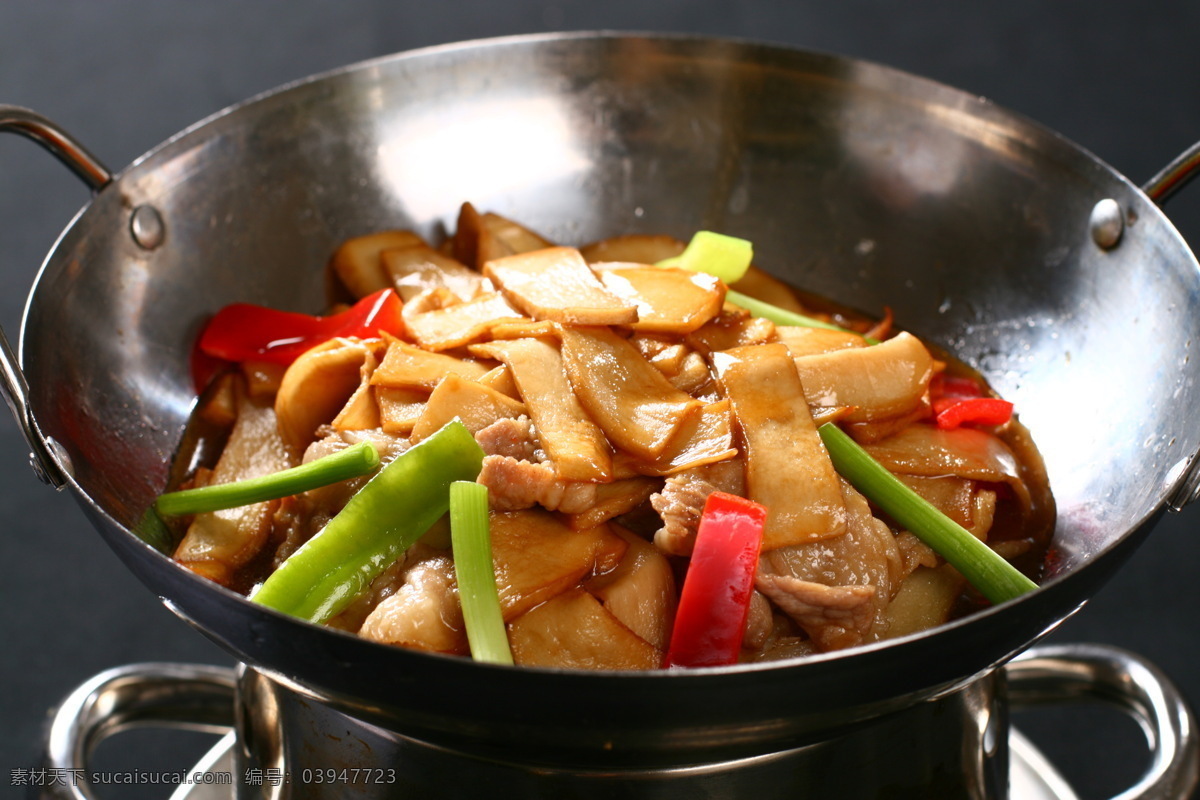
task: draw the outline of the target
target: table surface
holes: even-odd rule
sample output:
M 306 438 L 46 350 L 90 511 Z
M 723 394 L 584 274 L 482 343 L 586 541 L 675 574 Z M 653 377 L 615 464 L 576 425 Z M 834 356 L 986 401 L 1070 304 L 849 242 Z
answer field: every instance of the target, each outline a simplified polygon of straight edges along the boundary
M 76 133 L 103 162 L 117 168 L 185 126 L 231 103 L 287 81 L 358 60 L 425 45 L 496 35 L 557 30 L 610 29 L 695 32 L 767 40 L 885 63 L 985 96 L 1063 133 L 1139 183 L 1200 137 L 1200 51 L 1192 40 L 1200 24 L 1200 4 L 1180 2 L 1010 2 L 998 3 L 726 0 L 598 3 L 470 0 L 456 4 L 297 0 L 242 1 L 16 0 L 0 4 L 0 101 L 34 108 Z M 228 656 L 166 611 L 109 553 L 69 496 L 45 488 L 31 475 L 16 427 L 6 415 L 0 425 L 0 658 L 6 689 L 0 696 L 0 787 L 36 765 L 46 711 L 73 687 L 98 671 L 136 661 L 231 662 Z M 1200 550 L 1200 510 L 1168 516 L 1120 574 L 1048 641 L 1099 641 L 1136 651 L 1161 666 L 1189 696 L 1200 702 L 1195 610 L 1200 608 L 1200 584 L 1194 573 Z M 0 321 L 14 334 L 34 272 L 58 233 L 88 197 L 79 182 L 23 139 L 0 136 Z M 1110 713 L 1084 711 L 1019 717 L 1019 723 L 1086 797 L 1108 796 L 1134 780 L 1146 761 L 1139 733 Z M 111 769 L 184 769 L 203 751 L 203 739 L 130 732 L 97 755 Z M 1200 202 L 1186 192 L 1168 208 L 1186 238 L 1200 242 Z M 165 797 L 162 787 L 138 787 L 122 797 Z

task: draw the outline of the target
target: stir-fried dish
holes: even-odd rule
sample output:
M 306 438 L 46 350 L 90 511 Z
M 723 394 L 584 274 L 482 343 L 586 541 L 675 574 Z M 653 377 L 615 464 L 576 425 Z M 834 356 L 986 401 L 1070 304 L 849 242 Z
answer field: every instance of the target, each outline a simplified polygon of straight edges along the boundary
M 510 220 L 463 205 L 454 236 L 434 244 L 409 231 L 385 231 L 345 241 L 329 262 L 347 300 L 321 317 L 237 304 L 218 311 L 199 337 L 194 364 L 201 394 L 177 468 L 179 487 L 156 505 L 177 536 L 173 558 L 190 570 L 275 609 L 395 646 L 525 665 L 606 669 L 655 669 L 771 660 L 836 650 L 913 633 L 1031 590 L 1052 535 L 1054 508 L 1039 457 L 1007 404 L 970 371 L 884 320 L 866 320 L 798 293 L 751 265 L 751 243 L 702 231 L 689 245 L 666 236 L 626 235 L 576 248 L 558 245 Z

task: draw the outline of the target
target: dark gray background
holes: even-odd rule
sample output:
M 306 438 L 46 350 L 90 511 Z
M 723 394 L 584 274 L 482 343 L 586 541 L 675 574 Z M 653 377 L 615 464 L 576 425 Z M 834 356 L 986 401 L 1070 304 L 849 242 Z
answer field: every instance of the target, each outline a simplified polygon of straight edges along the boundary
M 290 80 L 355 61 L 423 45 L 502 34 L 598 28 L 701 32 L 774 41 L 891 64 L 982 95 L 1058 130 L 1140 183 L 1200 136 L 1200 4 L 1189 2 L 1043 2 L 1016 0 L 1001 3 L 844 1 L 772 3 L 749 0 L 572 2 L 471 0 L 463 3 L 271 1 L 0 0 L 0 102 L 32 107 L 73 131 L 105 164 L 118 169 L 175 131 L 231 103 Z M 38 484 L 26 465 L 25 447 L 6 414 L 0 421 L 0 603 L 0 793 L 19 796 L 10 771 L 35 766 L 46 710 L 79 682 L 102 669 L 140 660 L 230 662 L 223 653 L 169 614 L 108 552 L 70 499 Z M 1168 517 L 1116 580 L 1051 638 L 1055 641 L 1101 641 L 1133 649 L 1161 665 L 1193 699 L 1200 701 L 1197 630 L 1200 512 L 1193 509 Z M 88 195 L 57 163 L 22 139 L 3 136 L 0 148 L 0 320 L 14 336 L 34 271 L 58 234 Z M 1109 713 L 1083 712 L 1067 716 L 1040 714 L 1019 720 L 1086 797 L 1108 796 L 1135 778 L 1144 762 L 1138 732 Z M 183 769 L 202 751 L 204 739 L 131 733 L 100 752 L 103 764 L 131 769 Z M 1200 243 L 1200 189 L 1192 189 L 1170 205 L 1170 213 L 1190 242 Z M 157 790 L 108 796 L 166 797 Z

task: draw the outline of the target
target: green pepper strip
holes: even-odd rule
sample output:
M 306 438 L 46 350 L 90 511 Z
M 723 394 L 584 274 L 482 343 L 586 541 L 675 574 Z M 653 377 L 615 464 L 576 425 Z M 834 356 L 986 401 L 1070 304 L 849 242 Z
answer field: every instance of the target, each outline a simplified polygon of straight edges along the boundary
M 490 539 L 487 487 L 474 482 L 458 481 L 450 486 L 450 514 L 452 545 L 457 584 L 471 655 L 474 660 L 503 664 L 513 664 L 513 659 L 500 606 Z
M 377 450 L 369 441 L 365 441 L 302 465 L 267 475 L 235 482 L 212 485 L 163 494 L 156 500 L 155 507 L 161 515 L 175 516 L 221 510 L 281 498 L 370 473 L 378 467 L 380 460 Z
M 249 598 L 255 602 L 321 624 L 345 609 L 385 569 L 392 564 L 449 509 L 449 485 L 457 480 L 474 480 L 479 473 L 484 455 L 467 428 L 456 419 L 391 462 L 375 475 L 320 532 L 292 554 Z
M 997 604 L 1013 599 L 1036 589 L 1037 585 L 982 542 L 900 481 L 833 423 L 825 423 L 818 431 L 831 457 L 835 469 L 870 500 L 902 526 L 932 548 L 959 571 L 992 603 Z

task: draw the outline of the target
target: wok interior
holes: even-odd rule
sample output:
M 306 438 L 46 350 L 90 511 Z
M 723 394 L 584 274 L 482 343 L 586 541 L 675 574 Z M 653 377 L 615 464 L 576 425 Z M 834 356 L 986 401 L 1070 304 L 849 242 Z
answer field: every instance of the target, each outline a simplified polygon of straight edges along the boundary
M 452 222 L 461 200 L 505 214 L 558 241 L 574 244 L 629 232 L 669 233 L 684 239 L 701 227 L 752 239 L 758 265 L 802 288 L 873 314 L 891 306 L 899 324 L 976 366 L 1016 407 L 1045 457 L 1059 509 L 1056 570 L 1070 570 L 1110 546 L 1153 513 L 1200 442 L 1189 412 L 1199 399 L 1188 350 L 1198 331 L 1196 262 L 1167 220 L 1123 179 L 1058 137 L 971 96 L 888 69 L 795 51 L 709 40 L 599 36 L 508 40 L 422 52 L 351 68 L 264 97 L 184 132 L 129 168 L 84 210 L 48 259 L 27 310 L 21 349 L 38 423 L 67 449 L 78 484 L 98 510 L 131 528 L 162 487 L 194 396 L 187 365 L 191 344 L 206 315 L 235 300 L 315 312 L 325 304 L 325 262 L 337 241 L 381 228 L 412 227 L 432 237 Z M 1118 248 L 1104 252 L 1087 235 L 1093 203 L 1108 196 L 1119 200 L 1131 221 Z M 131 210 L 152 205 L 165 220 L 165 243 L 142 250 L 128 234 Z

